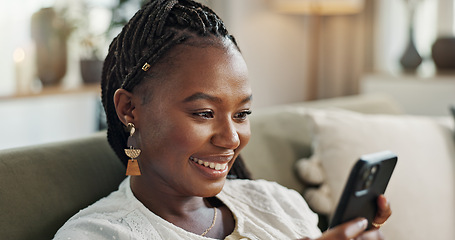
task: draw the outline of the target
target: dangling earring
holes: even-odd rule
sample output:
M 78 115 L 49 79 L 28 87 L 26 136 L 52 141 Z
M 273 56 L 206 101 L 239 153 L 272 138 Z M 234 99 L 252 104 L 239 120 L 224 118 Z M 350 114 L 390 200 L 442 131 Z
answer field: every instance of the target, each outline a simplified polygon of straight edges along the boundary
M 137 159 L 134 158 L 136 158 L 140 155 L 141 151 L 140 149 L 134 147 L 138 146 L 137 145 L 136 140 L 133 136 L 136 130 L 134 124 L 132 123 L 128 123 L 127 127 L 129 130 L 130 134 L 127 141 L 127 145 L 129 148 L 124 149 L 127 156 L 131 158 L 128 162 L 126 173 L 126 175 L 135 176 L 140 176 L 141 174 Z

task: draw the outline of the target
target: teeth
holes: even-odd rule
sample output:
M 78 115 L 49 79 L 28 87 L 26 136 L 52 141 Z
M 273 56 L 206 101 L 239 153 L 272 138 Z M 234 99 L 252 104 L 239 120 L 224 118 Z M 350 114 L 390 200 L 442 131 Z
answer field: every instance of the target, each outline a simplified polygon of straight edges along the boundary
M 224 169 L 224 165 L 222 164 L 218 163 L 216 164 L 215 165 L 215 170 L 220 170 Z
M 220 164 L 222 163 L 207 162 L 200 159 L 194 157 L 190 157 L 190 160 L 194 161 L 194 162 L 209 168 L 214 169 L 218 171 L 225 169 L 227 165 L 227 163 Z

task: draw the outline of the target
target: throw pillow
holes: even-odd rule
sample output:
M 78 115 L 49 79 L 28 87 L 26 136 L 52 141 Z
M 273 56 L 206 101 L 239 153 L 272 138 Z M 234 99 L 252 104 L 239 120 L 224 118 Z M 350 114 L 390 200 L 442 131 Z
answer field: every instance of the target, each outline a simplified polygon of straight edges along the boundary
M 334 203 L 338 201 L 350 170 L 360 155 L 385 150 L 390 150 L 398 155 L 398 163 L 387 190 L 386 195 L 391 203 L 393 215 L 382 228 L 386 237 L 393 239 L 455 239 L 455 186 L 454 167 L 455 153 L 451 129 L 428 117 L 380 115 L 368 115 L 340 110 L 338 111 L 314 111 L 304 113 L 314 121 L 315 143 L 314 155 L 321 162 L 331 194 L 331 199 Z
M 302 158 L 297 161 L 294 166 L 298 177 L 307 185 L 303 195 L 306 201 L 310 207 L 313 211 L 326 217 L 332 213 L 333 209 L 333 203 L 331 200 L 330 195 L 331 195 L 329 186 L 327 185 L 324 170 L 319 159 L 316 155 L 312 155 L 311 157 L 307 158 Z
M 302 158 L 298 160 L 295 164 L 295 167 L 297 175 L 305 184 L 312 186 L 316 186 L 320 185 L 325 182 L 324 170 L 318 158 L 314 155 L 313 155 L 309 158 Z

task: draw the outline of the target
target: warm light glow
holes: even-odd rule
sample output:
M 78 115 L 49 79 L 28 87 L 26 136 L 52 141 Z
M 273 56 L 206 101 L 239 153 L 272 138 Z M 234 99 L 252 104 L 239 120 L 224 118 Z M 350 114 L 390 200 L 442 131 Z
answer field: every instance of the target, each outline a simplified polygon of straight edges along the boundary
M 14 51 L 13 56 L 13 58 L 14 62 L 18 63 L 24 61 L 25 59 L 25 53 L 24 49 L 20 48 L 18 48 Z
M 294 14 L 306 14 L 329 15 L 343 15 L 356 14 L 362 11 L 364 6 L 364 0 L 274 0 L 273 4 L 276 10 L 283 13 Z

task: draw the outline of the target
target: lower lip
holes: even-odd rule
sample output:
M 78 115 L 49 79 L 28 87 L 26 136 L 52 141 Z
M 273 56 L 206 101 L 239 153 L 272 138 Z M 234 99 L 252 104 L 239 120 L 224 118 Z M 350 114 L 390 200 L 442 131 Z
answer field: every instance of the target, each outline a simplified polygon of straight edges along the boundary
M 222 178 L 227 176 L 228 170 L 228 166 L 227 166 L 222 170 L 217 170 L 207 167 L 204 166 L 194 162 L 195 161 L 189 160 L 198 170 L 200 172 L 206 177 L 210 179 L 217 179 Z

